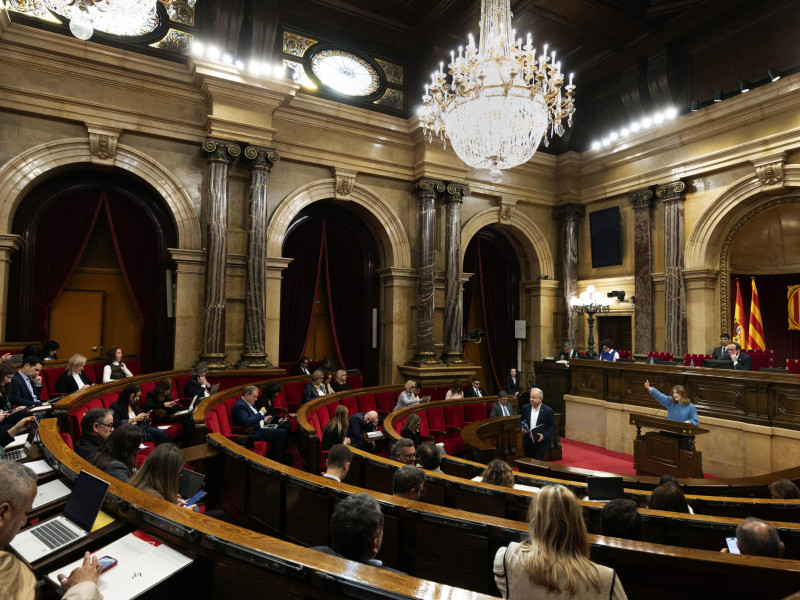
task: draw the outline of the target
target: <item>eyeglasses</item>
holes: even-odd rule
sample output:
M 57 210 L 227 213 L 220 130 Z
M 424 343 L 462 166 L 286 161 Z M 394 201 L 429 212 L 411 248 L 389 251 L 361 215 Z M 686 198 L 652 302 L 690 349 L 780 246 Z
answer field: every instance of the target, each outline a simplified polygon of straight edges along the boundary
M 115 429 L 113 423 L 109 424 L 105 423 L 99 423 L 98 426 L 101 426 L 109 428 L 111 430 Z

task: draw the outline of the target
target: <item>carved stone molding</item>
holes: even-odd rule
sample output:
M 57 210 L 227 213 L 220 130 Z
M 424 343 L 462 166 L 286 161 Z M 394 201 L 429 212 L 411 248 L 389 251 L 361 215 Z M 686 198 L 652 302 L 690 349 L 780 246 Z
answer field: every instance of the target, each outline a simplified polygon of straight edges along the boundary
M 265 170 L 270 173 L 272 169 L 279 161 L 280 159 L 279 153 L 273 148 L 269 148 L 258 146 L 247 146 L 242 153 L 242 160 L 248 165 L 251 170 Z
M 656 197 L 666 202 L 685 200 L 686 183 L 682 180 L 680 180 L 656 186 Z
M 515 209 L 516 205 L 516 201 L 512 201 L 501 198 L 499 202 L 499 218 L 501 222 L 510 222 L 514 214 Z
M 651 188 L 644 188 L 628 193 L 628 202 L 634 209 L 645 208 L 650 208 L 654 202 L 653 197 L 655 197 Z
M 356 171 L 333 167 L 332 169 L 335 179 L 335 183 L 334 194 L 336 199 L 341 200 L 349 200 L 351 196 L 358 172 Z
M 586 211 L 584 206 L 579 204 L 569 204 L 556 207 L 553 210 L 554 217 L 563 222 L 577 221 L 579 219 L 585 216 Z
M 765 191 L 774 190 L 780 190 L 784 188 L 785 182 L 783 170 L 788 154 L 787 152 L 780 153 L 767 156 L 751 161 L 755 169 L 757 176 Z
M 413 192 L 418 195 L 444 193 L 446 189 L 446 185 L 444 181 L 426 178 L 422 178 L 415 181 L 412 187 Z
M 112 166 L 114 163 L 117 150 L 117 146 L 121 130 L 110 128 L 94 126 L 87 124 L 92 164 Z
M 212 138 L 208 138 L 203 141 L 202 148 L 203 153 L 208 163 L 220 163 L 229 164 L 241 154 L 241 149 L 239 145 L 232 141 Z
M 470 195 L 471 191 L 468 185 L 454 182 L 445 182 L 446 191 L 445 198 L 445 202 L 454 202 L 463 203 L 463 198 Z

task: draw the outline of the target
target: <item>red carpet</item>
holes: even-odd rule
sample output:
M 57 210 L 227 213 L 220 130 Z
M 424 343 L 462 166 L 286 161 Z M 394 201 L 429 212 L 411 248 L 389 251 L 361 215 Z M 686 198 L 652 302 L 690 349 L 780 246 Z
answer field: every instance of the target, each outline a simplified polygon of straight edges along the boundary
M 627 475 L 635 475 L 632 455 L 610 451 L 604 448 L 577 441 L 561 438 L 562 446 L 562 460 L 552 462 L 560 465 Z
M 627 454 L 610 451 L 604 448 L 577 441 L 561 438 L 562 446 L 562 460 L 552 462 L 560 465 L 627 475 L 635 475 L 635 470 L 633 466 L 633 456 Z M 705 472 L 704 478 L 719 478 Z

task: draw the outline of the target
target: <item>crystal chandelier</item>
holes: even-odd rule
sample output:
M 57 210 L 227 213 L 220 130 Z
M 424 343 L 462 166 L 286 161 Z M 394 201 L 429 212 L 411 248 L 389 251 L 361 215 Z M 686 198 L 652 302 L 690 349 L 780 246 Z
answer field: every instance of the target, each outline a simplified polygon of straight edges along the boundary
M 148 20 L 155 17 L 157 0 L 43 0 L 44 5 L 50 10 L 68 19 L 70 23 L 70 30 L 75 37 L 87 41 L 93 34 L 95 29 L 105 30 L 109 29 L 118 30 L 123 30 L 136 27 Z
M 457 56 L 452 52 L 447 74 L 443 62 L 425 87 L 424 104 L 419 113 L 424 131 L 432 142 L 434 134 L 446 144 L 445 137 L 449 138 L 456 154 L 471 167 L 490 169 L 490 180 L 497 182 L 501 177 L 501 171 L 526 162 L 532 157 L 542 139 L 547 147 L 550 137 L 564 134 L 563 118 L 570 126 L 575 109 L 573 98 L 575 88 L 570 74 L 569 85 L 563 86 L 564 78 L 554 52 L 549 56 L 546 44 L 538 58 L 529 33 L 525 45 L 521 39 L 515 40 L 511 24 L 510 0 L 482 0 L 479 48 L 470 34 L 467 48 L 460 47 Z

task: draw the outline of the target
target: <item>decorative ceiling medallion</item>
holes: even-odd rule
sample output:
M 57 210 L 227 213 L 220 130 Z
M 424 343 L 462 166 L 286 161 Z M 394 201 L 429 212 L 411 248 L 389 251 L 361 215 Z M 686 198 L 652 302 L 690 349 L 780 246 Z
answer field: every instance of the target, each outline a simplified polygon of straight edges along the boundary
M 170 29 L 166 35 L 160 41 L 150 44 L 150 46 L 159 49 L 182 54 L 189 54 L 194 36 L 189 33 L 175 29 Z
M 379 99 L 374 101 L 375 104 L 386 106 L 399 110 L 404 109 L 404 94 L 402 91 L 391 88 L 387 88 L 383 95 Z
M 388 83 L 403 85 L 404 77 L 403 67 L 377 58 L 374 58 L 375 62 L 380 66 Z
M 380 85 L 380 79 L 376 70 L 364 59 L 350 52 L 336 49 L 326 49 L 313 54 L 311 58 L 311 70 L 323 85 L 332 90 L 341 94 L 351 96 L 368 96 L 377 92 Z

